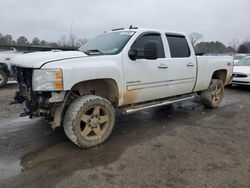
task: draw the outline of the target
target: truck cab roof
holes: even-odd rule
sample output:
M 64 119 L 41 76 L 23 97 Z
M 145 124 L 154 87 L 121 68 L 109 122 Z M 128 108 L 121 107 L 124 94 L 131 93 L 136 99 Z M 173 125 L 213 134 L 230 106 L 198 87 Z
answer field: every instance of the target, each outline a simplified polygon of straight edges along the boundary
M 181 35 L 186 36 L 186 33 L 182 32 L 171 31 L 169 30 L 160 29 L 146 28 L 137 28 L 129 29 L 121 28 L 117 28 L 119 29 L 114 29 L 108 32 L 108 33 L 121 31 L 128 32 L 141 32 L 139 33 L 148 32 L 155 32 L 164 33 L 176 35 Z

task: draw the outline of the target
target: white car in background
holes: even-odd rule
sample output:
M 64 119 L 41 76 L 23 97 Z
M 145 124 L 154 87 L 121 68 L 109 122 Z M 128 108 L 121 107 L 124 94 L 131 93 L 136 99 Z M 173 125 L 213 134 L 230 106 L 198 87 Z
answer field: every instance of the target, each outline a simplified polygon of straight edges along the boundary
M 17 55 L 22 53 L 23 52 L 18 52 L 17 50 L 13 48 L 13 50 L 4 51 L 0 51 L 0 88 L 1 88 L 5 87 L 9 79 L 12 77 L 11 68 L 10 62 L 13 57 Z
M 234 57 L 234 64 L 238 63 L 241 59 L 249 55 L 247 54 L 236 54 Z
M 250 85 L 250 56 L 248 56 L 242 59 L 238 62 L 235 65 L 233 75 L 233 79 L 232 84 L 243 85 Z

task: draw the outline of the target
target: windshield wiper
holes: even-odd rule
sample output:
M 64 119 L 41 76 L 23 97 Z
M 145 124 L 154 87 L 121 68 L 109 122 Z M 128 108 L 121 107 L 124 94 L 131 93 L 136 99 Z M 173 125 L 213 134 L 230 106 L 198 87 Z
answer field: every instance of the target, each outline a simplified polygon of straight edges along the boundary
M 98 55 L 103 54 L 100 50 L 96 49 L 91 49 L 93 50 L 88 50 L 83 52 L 86 53 L 88 55 Z

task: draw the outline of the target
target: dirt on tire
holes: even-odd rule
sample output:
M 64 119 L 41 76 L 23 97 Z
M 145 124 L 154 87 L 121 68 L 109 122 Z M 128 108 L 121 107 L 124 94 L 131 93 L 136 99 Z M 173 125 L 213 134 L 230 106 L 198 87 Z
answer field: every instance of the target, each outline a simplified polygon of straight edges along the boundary
M 101 97 L 92 95 L 86 95 L 88 96 L 84 96 L 77 99 L 70 105 L 65 114 L 63 125 L 64 126 L 64 130 L 68 138 L 77 145 L 83 148 L 88 148 L 93 147 L 102 143 L 106 141 L 110 135 L 113 129 L 115 122 L 115 111 L 111 103 L 107 100 Z M 110 120 L 106 126 L 107 126 L 106 130 L 104 130 L 104 134 L 99 137 L 96 135 L 99 138 L 95 139 L 92 139 L 88 140 L 86 134 L 86 137 L 82 136 L 81 128 L 80 127 L 82 122 L 81 118 L 84 112 L 90 110 L 91 107 L 95 107 L 96 106 L 101 106 L 101 107 L 106 109 L 108 113 L 107 113 L 110 119 Z M 87 128 L 91 130 L 90 132 L 95 132 L 95 128 Z M 94 119 L 99 119 L 93 116 L 92 117 L 93 114 L 88 116 Z M 85 127 L 89 127 L 89 124 L 92 124 L 86 122 Z M 91 122 L 91 118 L 87 120 Z M 100 126 L 99 129 L 100 131 Z
M 218 79 L 212 79 L 211 84 L 210 82 L 209 88 L 205 91 L 201 92 L 201 102 L 205 107 L 210 108 L 215 108 L 219 107 L 222 101 L 224 92 L 224 85 L 222 81 Z M 218 97 L 218 101 L 214 101 L 213 98 L 213 93 L 216 87 L 219 87 L 220 89 L 220 97 Z

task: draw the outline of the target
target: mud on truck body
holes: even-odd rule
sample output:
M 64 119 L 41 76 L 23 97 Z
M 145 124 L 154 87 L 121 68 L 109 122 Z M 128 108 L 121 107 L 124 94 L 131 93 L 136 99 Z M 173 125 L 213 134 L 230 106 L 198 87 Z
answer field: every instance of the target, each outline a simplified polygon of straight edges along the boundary
M 23 116 L 27 115 L 31 117 L 42 117 L 50 122 L 53 128 L 63 126 L 66 134 L 71 141 L 83 148 L 92 147 L 102 143 L 111 135 L 115 122 L 115 108 L 125 113 L 131 113 L 150 108 L 192 99 L 198 94 L 206 107 L 215 108 L 219 106 L 223 96 L 224 86 L 231 81 L 233 68 L 233 58 L 225 56 L 206 57 L 196 56 L 191 43 L 186 34 L 152 29 L 141 29 L 133 28 L 116 30 L 102 34 L 91 40 L 80 48 L 79 51 L 57 52 L 47 52 L 35 53 L 17 56 L 13 61 L 12 70 L 19 84 L 19 90 L 14 99 L 23 106 L 24 111 Z

